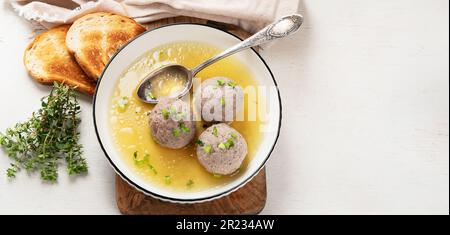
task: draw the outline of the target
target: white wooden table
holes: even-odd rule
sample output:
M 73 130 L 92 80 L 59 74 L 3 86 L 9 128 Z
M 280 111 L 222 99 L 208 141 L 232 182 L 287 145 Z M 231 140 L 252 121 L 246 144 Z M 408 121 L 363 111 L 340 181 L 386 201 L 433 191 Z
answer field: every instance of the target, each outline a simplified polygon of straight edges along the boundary
M 305 16 L 305 23 L 301 33 L 264 51 L 263 55 L 273 70 L 282 92 L 284 117 L 280 140 L 268 165 L 268 199 L 264 214 L 398 214 L 449 214 L 449 204 L 449 2 L 445 0 L 303 0 L 299 9 Z M 86 97 L 82 102 L 81 139 L 89 165 L 89 175 L 71 180 L 61 168 L 58 185 L 43 184 L 37 175 L 28 176 L 23 171 L 11 183 L 3 174 L 11 161 L 0 151 L 0 213 L 25 214 L 114 214 L 118 213 L 114 198 L 114 175 L 96 140 L 91 115 L 91 102 Z M 0 7 L 0 62 L 2 74 L 0 80 L 0 131 L 19 121 L 25 120 L 39 105 L 39 98 L 49 93 L 49 88 L 37 84 L 28 77 L 22 63 L 22 53 L 33 35 L 28 23 L 15 15 L 3 1 Z

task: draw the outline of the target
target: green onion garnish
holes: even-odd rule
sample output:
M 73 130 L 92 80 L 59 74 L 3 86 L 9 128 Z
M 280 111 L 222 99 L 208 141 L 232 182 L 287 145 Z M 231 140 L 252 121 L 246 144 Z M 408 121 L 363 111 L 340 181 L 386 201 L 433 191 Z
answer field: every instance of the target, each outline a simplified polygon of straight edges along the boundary
M 220 102 L 221 106 L 225 106 L 225 98 L 222 97 L 220 100 Z
M 214 126 L 212 133 L 215 137 L 218 137 L 218 129 L 215 127 Z
M 172 135 L 177 138 L 180 136 L 181 132 L 182 131 L 178 128 L 174 128 L 173 130 L 172 128 Z
M 156 175 L 157 175 L 157 172 L 153 165 L 149 164 L 148 165 L 150 170 Z
M 167 185 L 171 184 L 172 180 L 171 176 L 168 176 L 168 175 L 164 177 L 165 184 L 167 184 Z
M 212 151 L 212 146 L 210 145 L 205 145 L 203 148 L 204 152 L 208 154 L 210 154 Z
M 152 100 L 156 100 L 156 97 L 151 93 L 153 92 L 148 92 L 147 97 Z
M 236 139 L 237 138 L 237 134 L 233 132 L 233 133 L 230 134 L 233 139 Z
M 218 148 L 223 149 L 227 149 L 225 144 L 224 143 L 220 143 L 218 146 Z
M 187 187 L 192 187 L 194 185 L 194 181 L 191 179 L 189 179 L 186 184 Z
M 225 85 L 225 81 L 223 80 L 217 80 L 217 84 L 220 86 L 224 86 Z
M 133 157 L 135 164 L 140 165 L 148 161 L 149 155 L 150 154 L 144 154 L 144 156 L 143 157 L 139 157 L 138 151 L 136 151 L 133 153 Z
M 235 88 L 237 85 L 238 84 L 232 81 L 230 81 L 226 84 L 229 86 L 233 88 Z
M 162 109 L 161 111 L 164 118 L 164 119 L 168 119 L 170 115 L 169 111 L 166 109 Z
M 234 141 L 232 139 L 228 139 L 224 144 L 227 150 L 228 149 L 229 149 L 234 146 Z
M 180 123 L 180 125 L 179 125 L 182 132 L 187 133 L 191 132 L 190 131 L 190 128 L 186 127 L 184 123 Z

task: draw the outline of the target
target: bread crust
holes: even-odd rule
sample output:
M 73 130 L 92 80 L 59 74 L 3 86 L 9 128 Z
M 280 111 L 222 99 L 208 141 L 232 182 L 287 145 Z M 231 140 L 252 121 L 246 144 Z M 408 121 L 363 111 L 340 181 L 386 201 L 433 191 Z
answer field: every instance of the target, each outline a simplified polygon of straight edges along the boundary
M 99 12 L 86 15 L 76 20 L 70 28 L 67 34 L 66 40 L 66 44 L 69 50 L 74 56 L 80 66 L 92 80 L 97 81 L 101 75 L 105 66 L 117 50 L 133 38 L 145 31 L 145 28 L 130 18 L 112 13 Z
M 58 82 L 66 84 L 85 94 L 93 95 L 95 91 L 95 85 L 83 71 L 76 61 L 72 54 L 68 50 L 65 43 L 66 35 L 70 25 L 62 25 L 53 28 L 37 36 L 27 47 L 24 53 L 23 61 L 28 72 L 33 79 L 43 84 L 50 85 L 54 82 Z

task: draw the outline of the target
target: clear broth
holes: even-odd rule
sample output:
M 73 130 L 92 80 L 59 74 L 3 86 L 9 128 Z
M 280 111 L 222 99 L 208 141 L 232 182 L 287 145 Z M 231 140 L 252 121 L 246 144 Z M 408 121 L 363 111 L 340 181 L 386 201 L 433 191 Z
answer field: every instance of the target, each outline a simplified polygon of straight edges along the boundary
M 226 184 L 234 179 L 244 171 L 256 152 L 261 140 L 260 127 L 261 123 L 258 119 L 254 121 L 244 121 L 234 122 L 230 125 L 240 132 L 248 142 L 248 153 L 239 171 L 231 176 L 215 176 L 205 170 L 199 163 L 196 156 L 196 145 L 192 143 L 183 149 L 175 150 L 164 148 L 155 143 L 151 136 L 147 113 L 154 107 L 139 101 L 135 94 L 136 88 L 142 79 L 156 68 L 168 63 L 178 63 L 190 68 L 194 67 L 209 58 L 219 53 L 221 49 L 208 44 L 196 42 L 175 42 L 158 47 L 146 53 L 135 61 L 120 77 L 110 101 L 110 131 L 115 145 L 125 161 L 136 173 L 145 179 L 160 186 L 174 190 L 202 190 L 220 186 Z M 202 80 L 218 76 L 229 77 L 243 87 L 258 85 L 245 65 L 234 58 L 230 57 L 210 66 L 197 75 Z M 146 163 L 137 164 L 134 157 L 136 151 L 140 160 L 145 153 L 149 155 Z M 126 96 L 128 103 L 125 109 L 118 108 L 118 102 Z M 198 122 L 196 129 L 197 137 L 205 129 L 202 122 Z M 257 102 L 246 95 L 244 110 L 247 114 L 249 102 Z

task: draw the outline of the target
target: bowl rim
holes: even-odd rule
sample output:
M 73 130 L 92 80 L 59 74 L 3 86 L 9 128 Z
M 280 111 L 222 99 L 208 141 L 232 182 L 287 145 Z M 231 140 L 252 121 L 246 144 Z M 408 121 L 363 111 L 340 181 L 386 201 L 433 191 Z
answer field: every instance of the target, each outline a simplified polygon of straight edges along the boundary
M 97 82 L 93 98 L 93 106 L 92 110 L 94 127 L 97 139 L 103 152 L 109 163 L 117 174 L 132 187 L 148 196 L 168 202 L 181 203 L 199 203 L 214 200 L 228 195 L 238 190 L 249 182 L 264 168 L 274 149 L 279 139 L 282 123 L 282 103 L 279 88 L 273 73 L 267 63 L 259 53 L 254 48 L 250 48 L 253 52 L 263 63 L 265 67 L 269 72 L 277 92 L 279 108 L 279 119 L 277 131 L 274 141 L 267 155 L 262 163 L 254 173 L 233 188 L 231 188 L 224 192 L 217 194 L 201 198 L 188 199 L 184 199 L 169 197 L 152 192 L 139 185 L 128 178 L 116 165 L 112 160 L 104 146 L 100 137 L 97 125 L 96 116 L 96 106 L 97 94 L 104 75 L 114 58 L 118 55 L 130 44 L 139 38 L 146 34 L 163 28 L 181 25 L 191 25 L 211 28 L 209 29 L 217 30 L 230 35 L 241 41 L 244 40 L 232 33 L 218 27 L 210 25 L 198 23 L 170 23 L 172 24 L 163 25 L 144 32 L 129 41 L 119 48 L 109 60 Z

